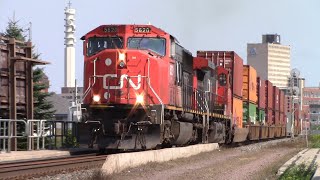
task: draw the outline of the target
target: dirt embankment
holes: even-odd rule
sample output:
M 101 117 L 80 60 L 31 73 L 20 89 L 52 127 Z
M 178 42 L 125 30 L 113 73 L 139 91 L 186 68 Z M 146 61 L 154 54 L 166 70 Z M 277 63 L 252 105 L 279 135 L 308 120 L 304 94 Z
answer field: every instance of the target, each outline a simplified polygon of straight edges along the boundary
M 276 173 L 279 167 L 299 151 L 304 145 L 302 141 L 286 142 L 276 142 L 260 143 L 243 147 L 235 148 L 222 148 L 219 150 L 194 156 L 189 158 L 181 159 L 164 163 L 156 164 L 158 163 L 151 163 L 140 167 L 124 170 L 126 171 L 106 178 L 108 179 L 121 180 L 126 179 L 130 180 L 137 179 L 150 179 L 154 180 L 173 179 L 181 180 L 190 179 L 235 179 L 239 180 L 244 179 L 276 179 Z

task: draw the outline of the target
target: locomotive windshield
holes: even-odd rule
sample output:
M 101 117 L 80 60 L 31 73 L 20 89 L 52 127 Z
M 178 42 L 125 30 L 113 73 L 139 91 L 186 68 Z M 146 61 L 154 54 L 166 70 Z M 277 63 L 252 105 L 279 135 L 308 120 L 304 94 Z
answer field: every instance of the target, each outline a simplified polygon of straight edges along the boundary
M 165 39 L 161 38 L 157 38 L 143 37 L 144 38 L 136 37 L 132 37 L 128 39 L 128 48 L 135 49 L 146 49 L 154 52 L 164 57 L 166 48 Z
M 90 56 L 91 56 L 105 49 L 112 49 L 123 48 L 123 41 L 121 37 L 92 37 L 94 38 L 89 38 L 87 46 L 87 55 Z

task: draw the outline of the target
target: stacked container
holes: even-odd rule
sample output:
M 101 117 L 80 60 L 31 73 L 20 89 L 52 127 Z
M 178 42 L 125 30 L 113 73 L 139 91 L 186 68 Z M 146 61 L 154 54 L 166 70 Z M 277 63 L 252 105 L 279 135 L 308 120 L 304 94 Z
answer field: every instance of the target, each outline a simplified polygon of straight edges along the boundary
M 255 69 L 251 66 L 245 65 L 243 67 L 243 119 L 244 123 L 249 124 L 254 124 L 256 123 L 256 119 L 257 113 L 256 114 L 257 108 L 258 99 L 257 94 L 257 73 Z
M 243 126 L 243 105 L 242 98 L 243 92 L 242 94 L 243 74 L 243 61 L 241 57 L 237 55 L 234 51 L 197 51 L 197 57 L 202 57 L 207 59 L 213 62 L 217 67 L 219 66 L 223 67 L 229 71 L 230 79 L 229 77 L 232 97 L 232 116 L 233 122 L 237 127 L 242 128 Z
M 286 104 L 285 97 L 285 92 L 282 90 L 280 90 L 280 97 L 279 104 L 279 108 L 280 118 L 279 116 L 280 121 L 280 125 L 282 129 L 281 136 L 284 136 L 282 137 L 286 136 L 286 127 L 285 112 L 284 113 Z
M 265 98 L 266 100 L 265 93 L 265 81 L 259 77 L 257 77 L 257 91 L 256 89 L 258 100 L 257 115 L 257 119 L 261 124 L 265 124 L 265 109 L 266 105 Z
M 280 124 L 280 91 L 278 87 L 274 86 L 273 87 L 273 109 L 272 107 L 273 115 L 273 124 L 275 124 L 277 126 L 281 125 Z
M 273 84 L 268 80 L 266 80 L 265 83 L 265 106 L 266 120 L 266 124 L 271 125 L 275 124 L 273 122 L 273 98 L 274 100 L 273 95 Z

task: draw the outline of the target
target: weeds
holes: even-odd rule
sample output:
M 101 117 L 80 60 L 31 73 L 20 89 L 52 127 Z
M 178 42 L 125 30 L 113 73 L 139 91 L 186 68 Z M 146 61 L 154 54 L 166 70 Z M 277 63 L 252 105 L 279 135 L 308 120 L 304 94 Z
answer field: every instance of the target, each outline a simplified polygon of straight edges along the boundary
M 313 148 L 320 148 L 320 134 L 316 134 L 318 135 L 310 135 L 310 147 Z
M 304 163 L 294 166 L 292 166 L 289 168 L 280 176 L 279 180 L 310 180 L 315 172 L 317 168 L 315 164 L 313 164 L 309 165 L 309 166 Z

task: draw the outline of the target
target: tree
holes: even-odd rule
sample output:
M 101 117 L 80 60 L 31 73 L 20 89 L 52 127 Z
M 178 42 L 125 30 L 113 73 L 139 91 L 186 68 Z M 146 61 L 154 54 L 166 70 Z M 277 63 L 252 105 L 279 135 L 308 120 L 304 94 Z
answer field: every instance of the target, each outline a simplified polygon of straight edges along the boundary
M 53 105 L 52 102 L 51 102 L 46 99 L 53 94 L 45 91 L 45 89 L 49 88 L 49 85 L 44 82 L 43 80 L 45 75 L 42 68 L 37 68 L 33 70 L 33 80 L 34 86 L 33 84 L 34 98 L 34 119 L 52 119 L 53 115 L 55 112 L 56 111 L 51 109 L 53 109 Z
M 52 110 L 53 106 L 52 102 L 48 101 L 47 97 L 51 96 L 52 94 L 45 91 L 45 89 L 49 88 L 49 85 L 43 82 L 45 74 L 44 73 L 43 68 L 37 68 L 33 69 L 33 81 L 34 87 L 33 85 L 34 111 L 34 119 L 51 119 L 56 111 Z M 5 32 L 4 31 L 4 36 L 7 37 L 14 38 L 21 41 L 25 41 L 25 30 L 18 25 L 19 20 L 18 22 L 13 16 L 13 19 L 9 19 L 8 25 Z M 38 59 L 40 55 L 40 54 L 33 53 L 32 56 L 34 59 Z M 34 50 L 34 45 L 33 48 Z
M 14 38 L 20 41 L 25 41 L 25 37 L 27 36 L 24 35 L 24 31 L 20 26 L 19 28 L 18 22 L 20 21 L 16 21 L 14 17 L 12 18 L 14 19 L 9 19 L 8 25 L 4 34 L 5 36 L 10 38 Z

